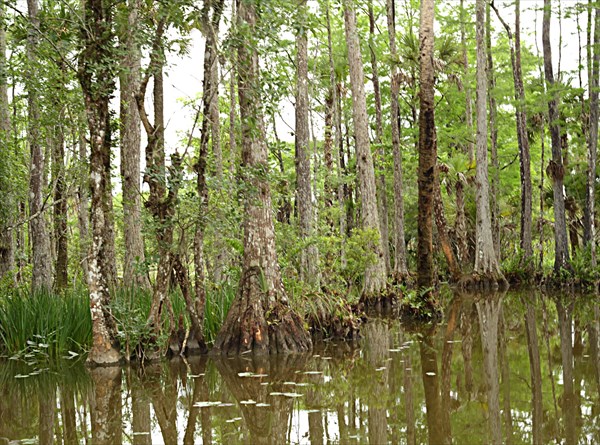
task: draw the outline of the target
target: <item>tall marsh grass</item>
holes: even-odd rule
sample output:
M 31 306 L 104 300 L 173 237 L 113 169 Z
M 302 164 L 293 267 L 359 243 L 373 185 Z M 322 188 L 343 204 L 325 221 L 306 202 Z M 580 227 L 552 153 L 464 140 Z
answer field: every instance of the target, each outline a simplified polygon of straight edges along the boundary
M 0 348 L 1 354 L 30 361 L 37 360 L 56 360 L 72 351 L 75 354 L 80 354 L 89 348 L 91 341 L 91 320 L 87 292 L 80 290 L 73 291 L 64 295 L 55 295 L 48 292 L 38 292 L 31 294 L 24 290 L 15 290 L 0 297 Z
M 91 347 L 92 333 L 88 291 L 83 287 L 58 295 L 47 292 L 31 293 L 23 289 L 16 289 L 0 294 L 0 357 L 19 359 L 28 363 L 59 360 L 61 358 L 73 358 L 83 354 Z M 129 353 L 153 337 L 147 322 L 152 300 L 152 292 L 132 287 L 120 287 L 112 291 L 111 309 L 117 328 L 117 335 L 123 351 Z M 205 309 L 204 330 L 207 344 L 213 343 L 235 296 L 237 286 L 225 284 L 209 290 Z M 169 296 L 176 324 L 183 318 L 185 327 L 190 326 L 184 299 L 179 291 L 172 291 Z M 164 338 L 153 339 L 166 342 L 170 328 L 166 309 L 164 315 Z
M 236 295 L 238 287 L 227 283 L 226 282 L 214 289 L 208 290 L 205 309 L 204 330 L 205 340 L 208 345 L 212 345 L 216 338 L 218 332 L 224 322 L 232 302 Z

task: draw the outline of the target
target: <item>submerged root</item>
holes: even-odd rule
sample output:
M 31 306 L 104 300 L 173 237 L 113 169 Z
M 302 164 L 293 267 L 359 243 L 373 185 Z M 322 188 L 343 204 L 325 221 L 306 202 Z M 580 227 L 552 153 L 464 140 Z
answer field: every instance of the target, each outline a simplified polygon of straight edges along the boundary
M 304 308 L 306 322 L 312 335 L 316 339 L 353 340 L 357 340 L 360 335 L 360 328 L 365 318 L 361 304 L 355 305 L 351 305 L 340 295 L 333 294 L 327 295 L 319 293 L 306 300 L 305 310 Z
M 458 287 L 464 290 L 471 291 L 501 291 L 509 289 L 509 283 L 502 274 L 490 274 L 482 275 L 475 273 L 471 275 L 467 275 L 462 278 L 458 284 Z
M 370 294 L 364 293 L 360 299 L 360 304 L 363 305 L 367 312 L 374 312 L 380 314 L 390 314 L 398 304 L 398 302 L 402 297 L 402 292 L 398 286 L 390 286 L 382 291 L 374 294 Z

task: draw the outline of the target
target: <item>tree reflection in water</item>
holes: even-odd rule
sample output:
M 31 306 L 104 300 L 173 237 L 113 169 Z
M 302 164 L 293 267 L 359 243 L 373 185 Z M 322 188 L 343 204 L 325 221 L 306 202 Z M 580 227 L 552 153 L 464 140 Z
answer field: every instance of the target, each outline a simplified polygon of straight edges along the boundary
M 122 371 L 120 367 L 97 367 L 90 370 L 90 374 L 93 381 L 93 390 L 91 395 L 90 406 L 92 441 L 93 445 L 117 445 L 122 443 L 122 429 L 121 382 L 121 377 Z
M 502 302 L 502 296 L 494 293 L 489 293 L 476 296 L 476 305 L 479 316 L 483 359 L 483 364 L 487 394 L 488 420 L 490 431 L 490 442 L 494 444 L 502 444 L 502 434 L 500 410 L 500 382 L 498 370 L 498 323 Z
M 151 444 L 233 444 L 418 443 L 600 443 L 598 427 L 600 413 L 599 312 L 595 299 L 568 296 L 553 300 L 539 294 L 510 292 L 505 295 L 446 294 L 446 322 L 435 326 L 408 327 L 394 319 L 376 319 L 363 326 L 361 341 L 355 344 L 326 342 L 317 344 L 310 355 L 224 358 L 199 357 L 154 363 L 141 367 L 87 369 L 80 364 L 45 365 L 47 369 L 12 360 L 0 365 L 0 441 L 27 441 L 36 443 Z

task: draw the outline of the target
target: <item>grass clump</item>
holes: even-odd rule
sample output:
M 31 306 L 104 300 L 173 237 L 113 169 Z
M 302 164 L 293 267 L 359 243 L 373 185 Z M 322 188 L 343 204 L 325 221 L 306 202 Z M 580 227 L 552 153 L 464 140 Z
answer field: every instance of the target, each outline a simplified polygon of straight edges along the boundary
M 237 291 L 237 286 L 227 283 L 223 283 L 208 292 L 205 309 L 204 320 L 204 332 L 206 344 L 213 344 L 216 338 L 217 334 L 224 322 L 232 302 L 236 295 Z
M 14 359 L 21 359 L 27 362 L 44 361 L 53 361 L 65 356 L 74 356 L 79 355 L 88 349 L 91 343 L 91 320 L 87 292 L 78 290 L 62 295 L 58 295 L 43 291 L 31 293 L 21 289 L 17 289 L 0 297 L 0 350 L 2 354 Z

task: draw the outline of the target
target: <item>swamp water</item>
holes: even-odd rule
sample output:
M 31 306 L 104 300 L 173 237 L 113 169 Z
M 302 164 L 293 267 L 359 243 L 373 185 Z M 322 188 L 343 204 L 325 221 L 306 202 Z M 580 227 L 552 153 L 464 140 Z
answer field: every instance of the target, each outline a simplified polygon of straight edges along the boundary
M 41 363 L 32 356 L 30 365 L 14 359 L 0 362 L 0 443 L 186 444 L 199 443 L 251 444 L 400 443 L 446 443 L 467 444 L 490 443 L 600 443 L 600 359 L 598 355 L 600 316 L 596 297 L 563 297 L 562 303 L 539 294 L 510 292 L 485 299 L 471 295 L 448 296 L 444 321 L 436 326 L 408 326 L 391 319 L 375 319 L 362 328 L 362 340 L 355 344 L 322 342 L 308 355 L 267 358 L 244 356 L 235 359 L 204 357 L 174 360 L 138 367 L 88 369 L 74 359 L 55 365 Z

